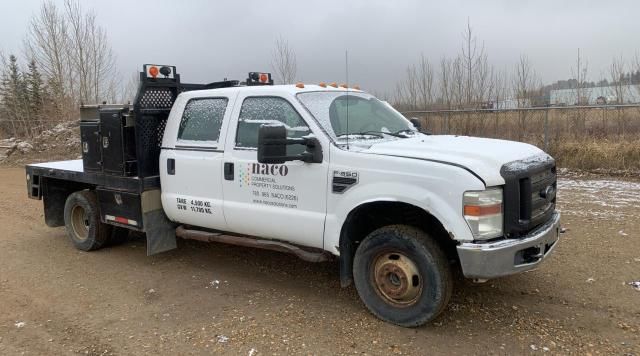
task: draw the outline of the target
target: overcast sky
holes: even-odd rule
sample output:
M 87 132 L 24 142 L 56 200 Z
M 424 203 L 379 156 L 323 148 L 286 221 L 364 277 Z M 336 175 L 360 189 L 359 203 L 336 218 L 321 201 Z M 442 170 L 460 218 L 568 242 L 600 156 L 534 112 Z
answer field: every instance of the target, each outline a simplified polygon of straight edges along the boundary
M 607 68 L 613 56 L 631 57 L 640 50 L 640 0 L 581 0 L 405 1 L 396 0 L 316 1 L 203 1 L 83 0 L 83 6 L 94 9 L 100 22 L 107 30 L 112 47 L 117 55 L 118 69 L 123 74 L 134 73 L 144 63 L 175 64 L 186 82 L 209 82 L 227 77 L 231 79 L 244 79 L 248 71 L 270 71 L 271 52 L 275 39 L 279 36 L 286 38 L 297 53 L 298 77 L 305 82 L 344 81 L 345 66 L 344 52 L 349 51 L 351 81 L 370 91 L 391 91 L 407 65 L 415 61 L 421 52 L 435 63 L 443 56 L 453 56 L 461 50 L 463 32 L 468 17 L 479 40 L 484 42 L 491 63 L 500 69 L 511 69 L 521 53 L 528 55 L 541 79 L 546 83 L 570 77 L 578 47 L 588 61 L 590 81 L 607 75 Z M 0 16 L 0 49 L 6 53 L 21 53 L 21 45 L 29 19 L 38 9 L 40 0 L 1 0 L 3 10 Z

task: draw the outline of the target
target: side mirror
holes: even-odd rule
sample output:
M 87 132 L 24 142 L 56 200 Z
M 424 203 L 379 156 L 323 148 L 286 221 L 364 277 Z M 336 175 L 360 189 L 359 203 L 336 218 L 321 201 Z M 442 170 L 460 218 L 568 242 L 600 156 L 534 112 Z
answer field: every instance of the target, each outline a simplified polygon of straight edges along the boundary
M 323 159 L 322 148 L 317 138 L 313 137 L 293 138 L 287 138 L 287 134 L 285 126 L 280 124 L 270 124 L 260 126 L 258 134 L 258 163 L 281 164 L 287 161 L 299 160 L 309 163 L 321 163 Z M 287 146 L 295 144 L 306 146 L 306 150 L 302 154 L 287 156 Z
M 410 121 L 413 125 L 418 131 L 421 131 L 422 127 L 421 123 L 419 119 L 414 117 L 415 118 L 411 118 Z

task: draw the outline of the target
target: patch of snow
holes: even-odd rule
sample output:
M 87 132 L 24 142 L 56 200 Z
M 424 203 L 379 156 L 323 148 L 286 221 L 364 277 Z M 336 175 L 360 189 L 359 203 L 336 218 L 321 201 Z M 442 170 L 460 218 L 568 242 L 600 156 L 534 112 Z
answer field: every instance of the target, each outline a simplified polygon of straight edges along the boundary
M 594 218 L 606 220 L 623 221 L 628 219 L 640 217 L 636 212 L 640 206 L 640 182 L 627 181 L 621 180 L 595 179 L 590 180 L 584 179 L 560 178 L 558 181 L 558 195 L 559 207 L 564 214 L 588 218 Z M 568 199 L 563 199 L 568 196 Z
M 196 146 L 214 146 L 218 144 L 218 140 L 193 140 L 181 139 L 177 139 L 176 142 L 177 146 L 183 145 Z
M 23 328 L 26 324 L 26 323 L 22 321 L 18 321 L 20 322 L 16 322 L 15 325 L 14 323 L 15 327 L 19 328 Z
M 628 285 L 632 286 L 635 290 L 640 291 L 640 281 L 632 281 L 634 282 L 629 282 Z
M 254 356 L 257 352 L 258 351 L 254 348 L 251 348 L 248 355 L 250 356 Z
M 538 166 L 553 160 L 553 158 L 547 154 L 543 152 L 543 153 L 538 154 L 519 160 L 508 163 L 504 165 L 504 169 L 510 171 L 522 171 L 530 169 L 531 167 Z
M 19 142 L 16 147 L 18 151 L 19 151 L 22 153 L 27 153 L 33 150 L 33 145 L 25 141 L 21 141 L 23 142 Z
M 629 235 L 622 230 L 621 230 L 617 232 L 619 233 L 617 234 L 620 234 L 622 236 L 627 236 Z
M 217 335 L 217 342 L 220 343 L 224 343 L 228 342 L 229 338 L 227 336 L 221 335 Z
M 214 280 L 210 282 L 210 284 L 211 286 L 216 288 L 217 289 L 219 288 L 220 282 L 219 280 Z
M 81 159 L 79 160 L 59 161 L 42 163 L 36 164 L 32 164 L 32 166 L 64 170 L 68 171 L 83 172 L 83 162 Z
M 592 283 L 596 280 L 595 279 L 590 277 L 591 278 L 589 278 L 585 281 L 588 283 Z

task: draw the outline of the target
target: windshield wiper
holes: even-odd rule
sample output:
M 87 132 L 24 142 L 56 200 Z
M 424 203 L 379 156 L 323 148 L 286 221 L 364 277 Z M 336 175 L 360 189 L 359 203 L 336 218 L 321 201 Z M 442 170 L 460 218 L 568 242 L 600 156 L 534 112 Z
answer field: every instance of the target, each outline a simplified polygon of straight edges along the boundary
M 421 133 L 426 135 L 430 135 L 430 133 L 424 131 L 411 129 L 407 128 L 408 129 L 404 129 L 394 132 L 394 134 L 411 133 L 415 134 L 416 133 Z M 401 136 L 406 138 L 408 136 Z
M 374 136 L 379 138 L 383 138 L 384 136 L 382 135 L 388 135 L 401 138 L 405 138 L 405 136 L 398 134 L 400 133 L 394 133 L 381 131 L 377 131 L 373 130 L 375 131 L 356 132 L 341 134 L 336 137 L 342 137 L 348 135 L 365 136 L 369 135 L 370 136 Z
M 395 132 L 393 133 L 396 135 L 404 134 L 408 133 L 412 133 L 418 132 L 412 129 L 406 128 L 407 129 L 402 129 Z M 408 136 L 398 136 L 401 137 L 405 138 Z

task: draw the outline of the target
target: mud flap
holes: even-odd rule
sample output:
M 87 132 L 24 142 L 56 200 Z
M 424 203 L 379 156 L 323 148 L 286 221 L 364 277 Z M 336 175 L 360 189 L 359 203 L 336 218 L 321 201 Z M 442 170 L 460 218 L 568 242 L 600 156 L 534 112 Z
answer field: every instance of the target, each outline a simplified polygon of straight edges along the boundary
M 163 211 L 160 199 L 160 190 L 144 191 L 142 194 L 143 226 L 146 233 L 147 247 L 147 254 L 148 256 L 171 250 L 177 248 L 175 231 L 176 225 L 169 220 Z
M 144 214 L 143 213 L 144 225 L 146 227 L 147 253 L 148 256 L 171 250 L 177 248 L 175 229 L 175 225 L 170 221 L 168 219 L 162 210 L 155 210 Z

